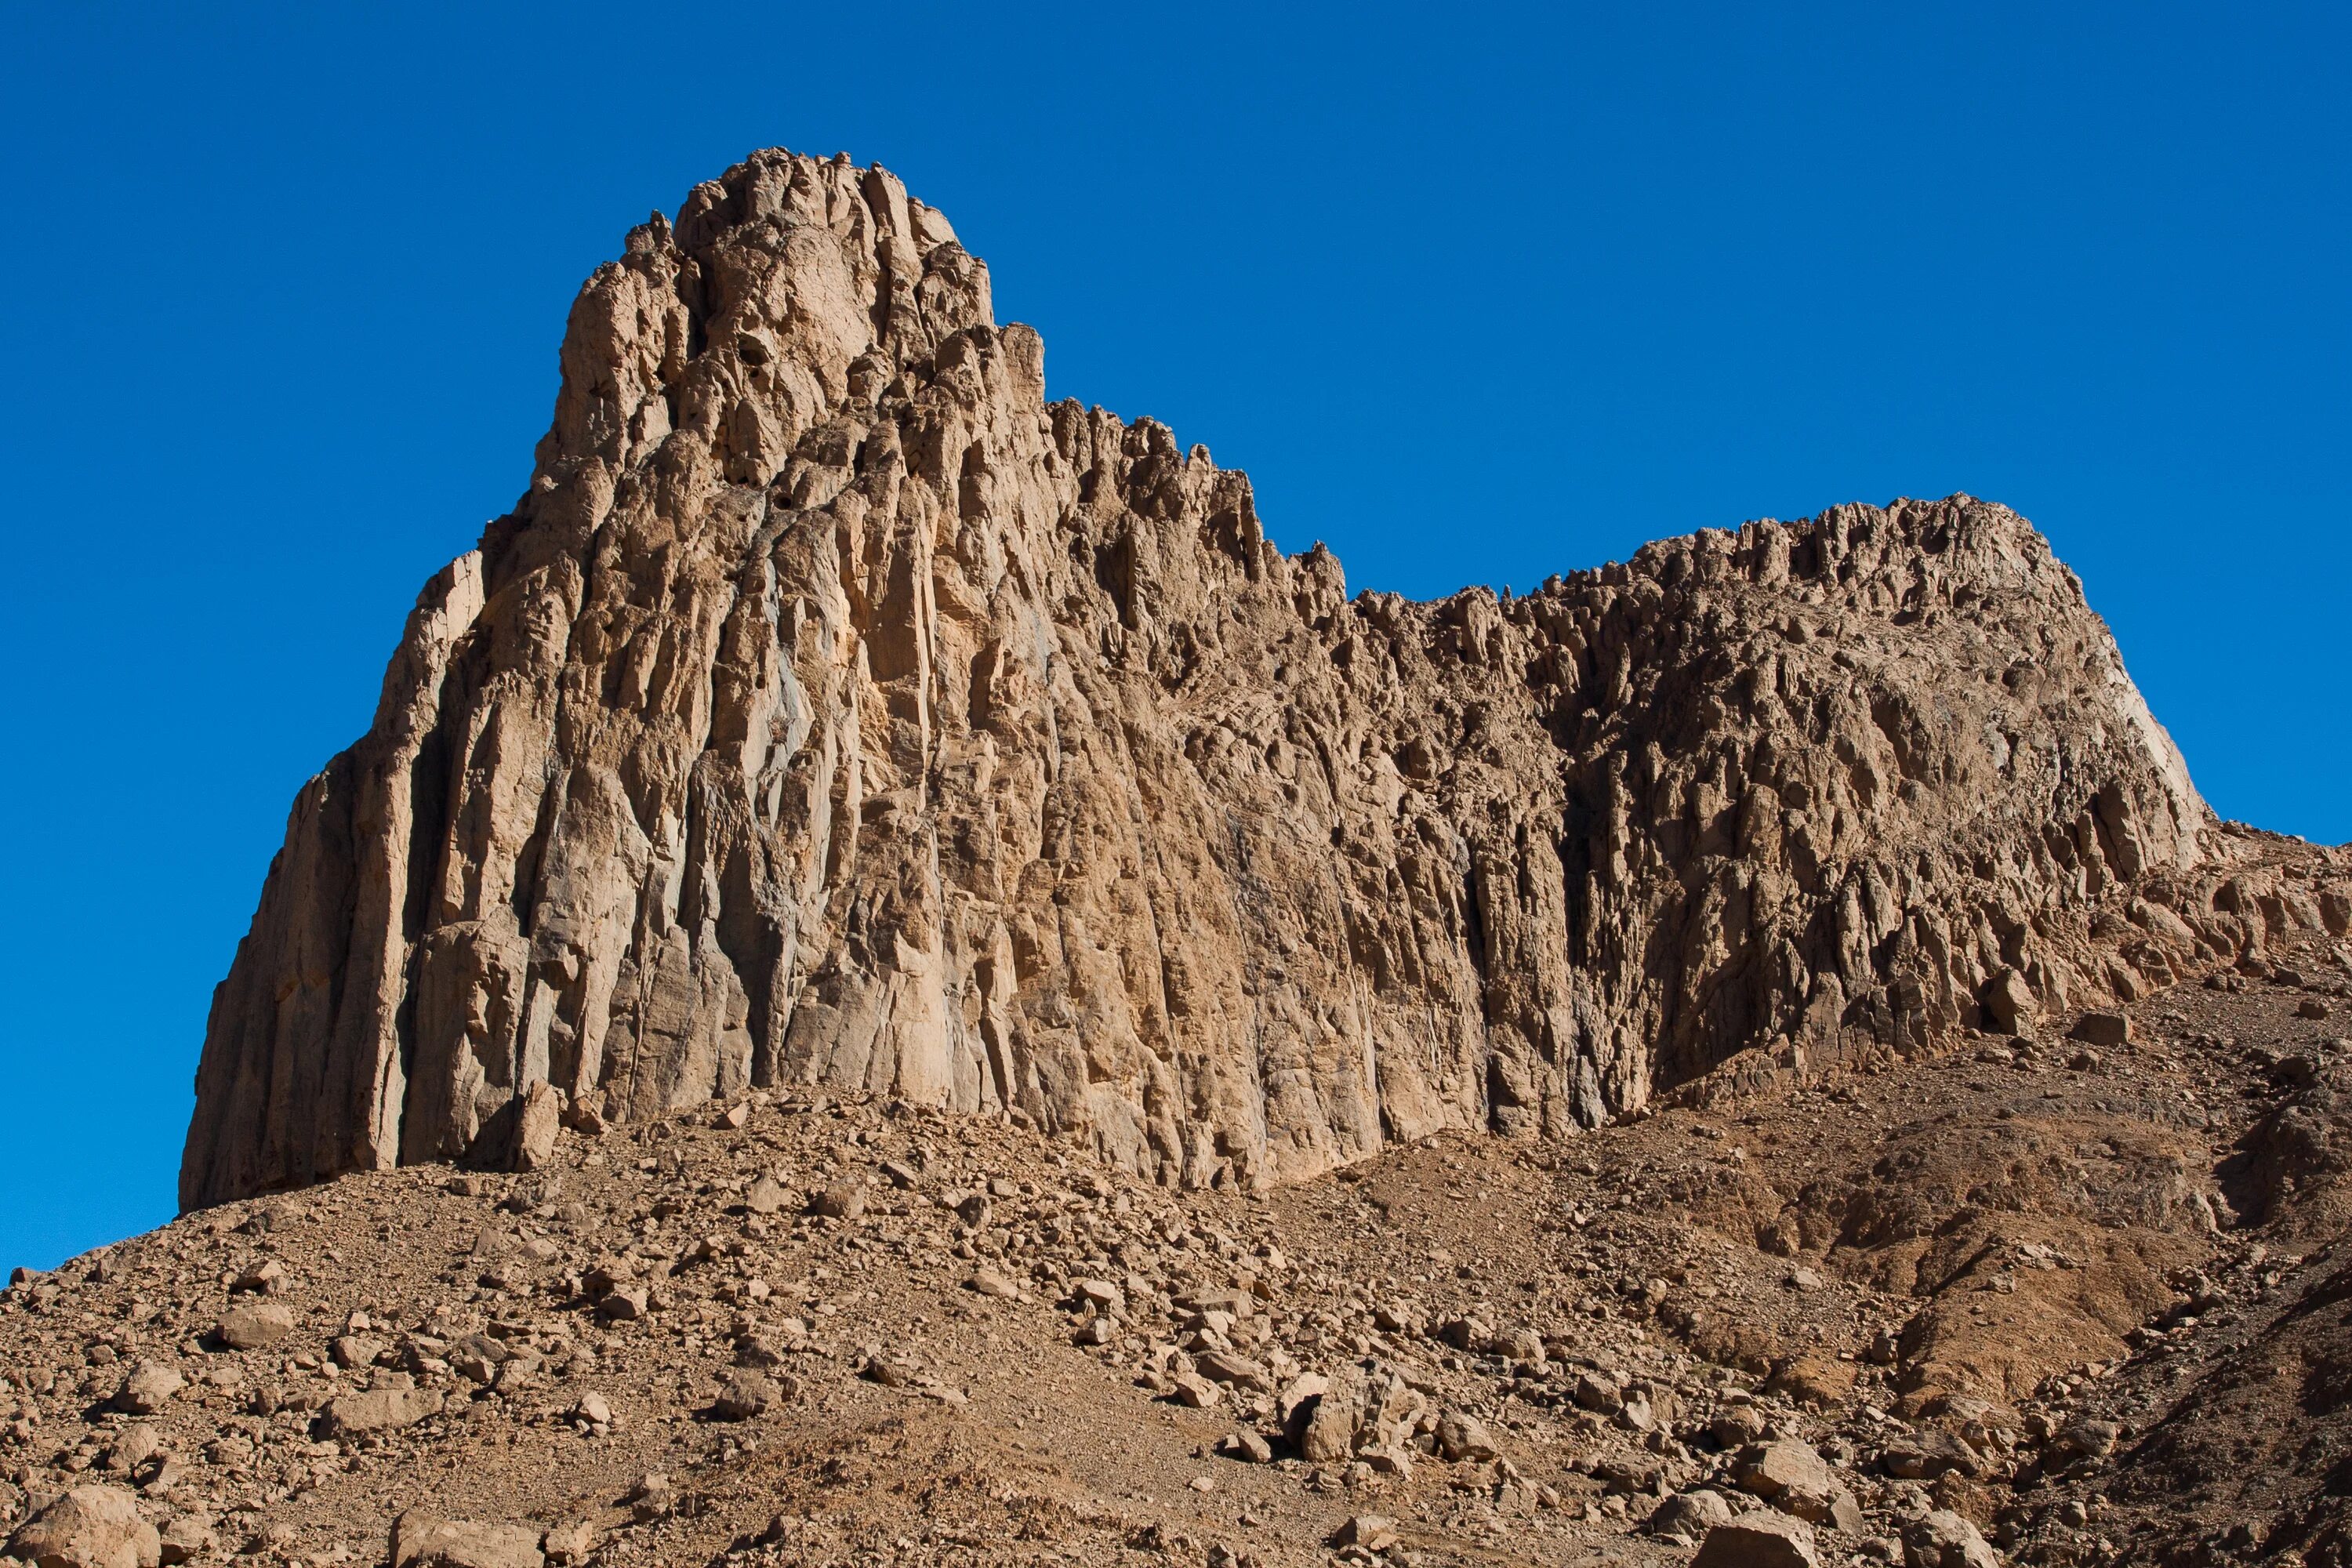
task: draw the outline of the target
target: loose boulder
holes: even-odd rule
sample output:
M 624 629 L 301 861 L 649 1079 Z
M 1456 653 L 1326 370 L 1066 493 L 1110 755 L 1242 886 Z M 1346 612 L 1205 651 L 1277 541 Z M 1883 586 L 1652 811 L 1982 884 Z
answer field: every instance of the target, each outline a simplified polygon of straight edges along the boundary
M 41 1568 L 159 1568 L 161 1543 L 157 1530 L 140 1517 L 133 1493 L 108 1485 L 87 1485 L 72 1489 L 22 1526 L 9 1542 L 9 1555 Z

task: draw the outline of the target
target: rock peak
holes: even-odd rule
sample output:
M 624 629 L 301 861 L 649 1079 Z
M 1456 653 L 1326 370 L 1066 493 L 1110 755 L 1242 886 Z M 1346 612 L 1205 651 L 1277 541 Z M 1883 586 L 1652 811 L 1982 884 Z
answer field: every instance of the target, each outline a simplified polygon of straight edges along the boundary
M 1286 557 L 1265 538 L 1247 482 L 1161 426 L 1045 399 L 1040 338 L 992 321 L 987 268 L 887 171 L 765 150 L 638 227 L 581 289 L 563 336 L 562 391 L 526 496 L 419 597 L 368 733 L 307 784 L 208 1026 L 181 1184 L 186 1205 L 406 1162 L 512 1162 L 547 1107 L 626 1121 L 775 1084 L 823 1085 L 1034 1123 L 1168 1184 L 1262 1187 L 1450 1127 L 1555 1139 L 1739 1073 L 1917 1051 L 1976 1025 L 2007 1028 L 2170 978 L 2199 940 L 2171 908 L 2224 847 L 2074 577 L 2015 513 L 1962 496 L 1698 532 L 1514 597 L 1470 589 L 1430 605 L 1348 589 L 1328 549 Z

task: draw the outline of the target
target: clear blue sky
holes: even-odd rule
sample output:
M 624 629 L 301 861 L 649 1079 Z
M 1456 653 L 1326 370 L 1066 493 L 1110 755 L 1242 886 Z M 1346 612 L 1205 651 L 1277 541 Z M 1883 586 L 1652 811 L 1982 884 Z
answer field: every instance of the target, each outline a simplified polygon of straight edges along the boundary
M 1526 585 L 1673 531 L 1959 489 L 2016 506 L 2073 563 L 2221 813 L 2332 842 L 2352 837 L 2347 716 L 2347 25 L 2341 5 L 1367 6 L 893 7 L 466 7 L 39 5 L 0 5 L 0 164 L 10 213 L 0 260 L 0 490 L 11 722 L 0 800 L 0 1264 L 42 1264 L 165 1219 L 209 994 L 245 928 L 296 786 L 367 723 L 383 664 L 418 586 L 519 493 L 556 390 L 556 343 L 572 291 L 631 225 L 762 143 L 887 163 L 992 265 L 1000 315 L 1044 331 L 1053 393 L 1162 419 L 1254 477 L 1271 532 L 1286 549 L 1329 542 L 1358 585 L 1433 595 L 1471 580 Z

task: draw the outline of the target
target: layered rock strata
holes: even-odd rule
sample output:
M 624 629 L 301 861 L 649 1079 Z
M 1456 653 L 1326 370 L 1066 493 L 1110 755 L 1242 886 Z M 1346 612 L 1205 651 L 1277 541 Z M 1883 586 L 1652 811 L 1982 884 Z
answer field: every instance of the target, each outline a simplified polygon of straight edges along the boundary
M 425 590 L 391 665 L 373 728 L 300 791 L 252 927 L 213 1004 L 181 1184 L 186 1205 L 411 1161 L 505 1159 L 534 1088 L 624 1121 L 767 1085 L 836 1086 L 1032 1120 L 1164 1182 L 1262 1186 L 1445 1127 L 1556 1137 L 1630 1111 L 1748 1048 L 1794 1062 L 1916 1047 L 1966 1025 L 2015 1030 L 2261 942 L 2264 891 L 2227 878 L 2227 846 L 2073 576 L 2022 519 L 1965 496 L 1696 533 L 1513 598 L 1474 588 L 1435 604 L 1348 592 L 1327 550 L 1286 557 L 1264 536 L 1246 480 L 1156 424 L 1045 399 L 1038 335 L 992 323 L 987 271 L 883 170 L 765 151 L 638 228 L 580 292 L 562 347 L 562 388 L 526 496 Z

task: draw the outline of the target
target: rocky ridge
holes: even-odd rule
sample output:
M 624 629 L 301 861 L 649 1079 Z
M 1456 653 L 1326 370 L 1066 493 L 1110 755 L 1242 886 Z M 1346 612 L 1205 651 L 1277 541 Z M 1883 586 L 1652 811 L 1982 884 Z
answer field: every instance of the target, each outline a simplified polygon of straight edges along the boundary
M 2009 1032 L 2143 993 L 2257 949 L 2284 889 L 2216 826 L 2072 576 L 2022 519 L 1965 496 L 1697 533 L 1514 598 L 1475 588 L 1432 605 L 1347 591 L 1328 551 L 1285 556 L 1264 536 L 1246 481 L 1156 424 L 1045 399 L 1037 334 L 992 322 L 986 268 L 886 171 L 764 151 L 639 227 L 581 290 L 562 342 L 562 390 L 527 495 L 420 597 L 368 734 L 307 785 L 207 1029 L 181 1186 L 191 1207 L 402 1163 L 523 1163 L 559 1115 L 630 1125 L 757 1089 L 824 1088 L 1079 1133 L 1108 1163 L 1172 1186 L 1261 1190 L 1453 1129 L 1556 1141 L 1688 1092 L 1927 1051 L 1979 1026 Z

